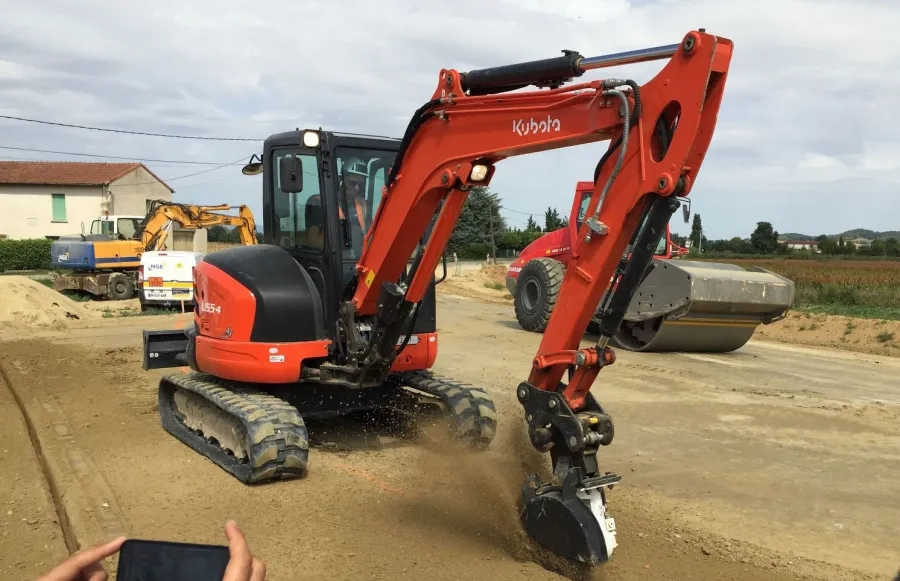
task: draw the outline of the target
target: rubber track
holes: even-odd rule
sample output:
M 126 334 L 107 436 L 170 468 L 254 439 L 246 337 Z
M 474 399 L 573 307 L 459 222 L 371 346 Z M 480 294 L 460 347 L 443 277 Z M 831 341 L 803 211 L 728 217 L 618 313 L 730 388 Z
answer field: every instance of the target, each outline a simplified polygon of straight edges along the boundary
M 438 398 L 447 405 L 457 439 L 464 447 L 475 450 L 485 450 L 495 438 L 498 419 L 496 408 L 490 396 L 481 388 L 437 375 L 430 371 L 416 371 L 402 373 L 403 384 Z
M 297 409 L 283 400 L 255 390 L 234 386 L 228 382 L 210 375 L 193 373 L 167 375 L 161 379 L 159 390 L 159 410 L 164 429 L 192 449 L 201 454 L 246 484 L 305 477 L 307 471 L 309 449 L 307 428 Z M 245 442 L 249 457 L 242 462 L 186 427 L 176 414 L 173 397 L 175 389 L 186 390 L 198 395 L 241 422 L 246 430 L 247 437 Z

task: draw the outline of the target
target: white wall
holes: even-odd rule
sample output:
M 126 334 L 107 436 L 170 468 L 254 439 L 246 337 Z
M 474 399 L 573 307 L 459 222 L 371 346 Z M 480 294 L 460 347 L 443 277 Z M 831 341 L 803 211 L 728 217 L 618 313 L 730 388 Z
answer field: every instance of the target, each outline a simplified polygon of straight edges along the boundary
M 146 215 L 150 201 L 158 199 L 166 201 L 172 201 L 172 192 L 142 167 L 112 182 L 108 188 L 110 195 L 110 214 L 129 215 Z
M 0 184 L 0 234 L 4 234 L 11 239 L 39 238 L 81 233 L 81 222 L 84 222 L 85 231 L 89 231 L 92 221 L 104 212 L 101 205 L 103 198 L 102 187 L 9 185 Z M 66 194 L 66 222 L 52 222 L 52 206 L 51 193 Z

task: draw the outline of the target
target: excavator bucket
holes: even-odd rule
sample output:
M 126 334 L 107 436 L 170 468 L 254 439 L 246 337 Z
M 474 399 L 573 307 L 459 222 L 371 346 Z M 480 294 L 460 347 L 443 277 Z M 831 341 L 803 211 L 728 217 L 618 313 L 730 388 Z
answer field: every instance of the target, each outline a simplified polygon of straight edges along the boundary
M 793 304 L 795 288 L 793 281 L 756 265 L 746 268 L 731 264 L 695 261 L 654 259 L 645 279 L 636 293 L 614 341 L 620 348 L 631 351 L 670 351 L 724 353 L 739 349 L 750 339 L 758 326 L 782 319 Z

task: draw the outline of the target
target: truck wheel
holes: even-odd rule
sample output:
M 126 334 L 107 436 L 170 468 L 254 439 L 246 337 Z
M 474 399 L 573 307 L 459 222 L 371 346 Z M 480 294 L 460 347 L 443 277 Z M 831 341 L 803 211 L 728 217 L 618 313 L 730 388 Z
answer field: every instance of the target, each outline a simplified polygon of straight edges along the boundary
M 134 286 L 131 280 L 127 275 L 121 273 L 117 273 L 110 276 L 107 285 L 106 297 L 112 300 L 126 300 L 132 298 L 134 294 Z
M 521 271 L 515 289 L 514 306 L 517 321 L 524 330 L 535 332 L 544 332 L 556 302 L 565 272 L 563 264 L 552 258 L 539 258 L 529 261 Z

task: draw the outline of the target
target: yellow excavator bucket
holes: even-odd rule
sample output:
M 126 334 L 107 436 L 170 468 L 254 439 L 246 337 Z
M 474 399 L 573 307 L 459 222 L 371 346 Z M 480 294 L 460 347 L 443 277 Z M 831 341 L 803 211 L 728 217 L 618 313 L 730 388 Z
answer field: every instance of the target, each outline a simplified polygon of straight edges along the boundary
M 758 326 L 782 319 L 793 305 L 795 289 L 793 281 L 766 269 L 755 266 L 745 268 L 732 264 L 698 261 L 654 259 L 646 277 L 633 298 L 621 327 L 613 340 L 620 348 L 631 351 L 669 351 L 721 353 L 733 351 L 743 346 L 752 336 Z

